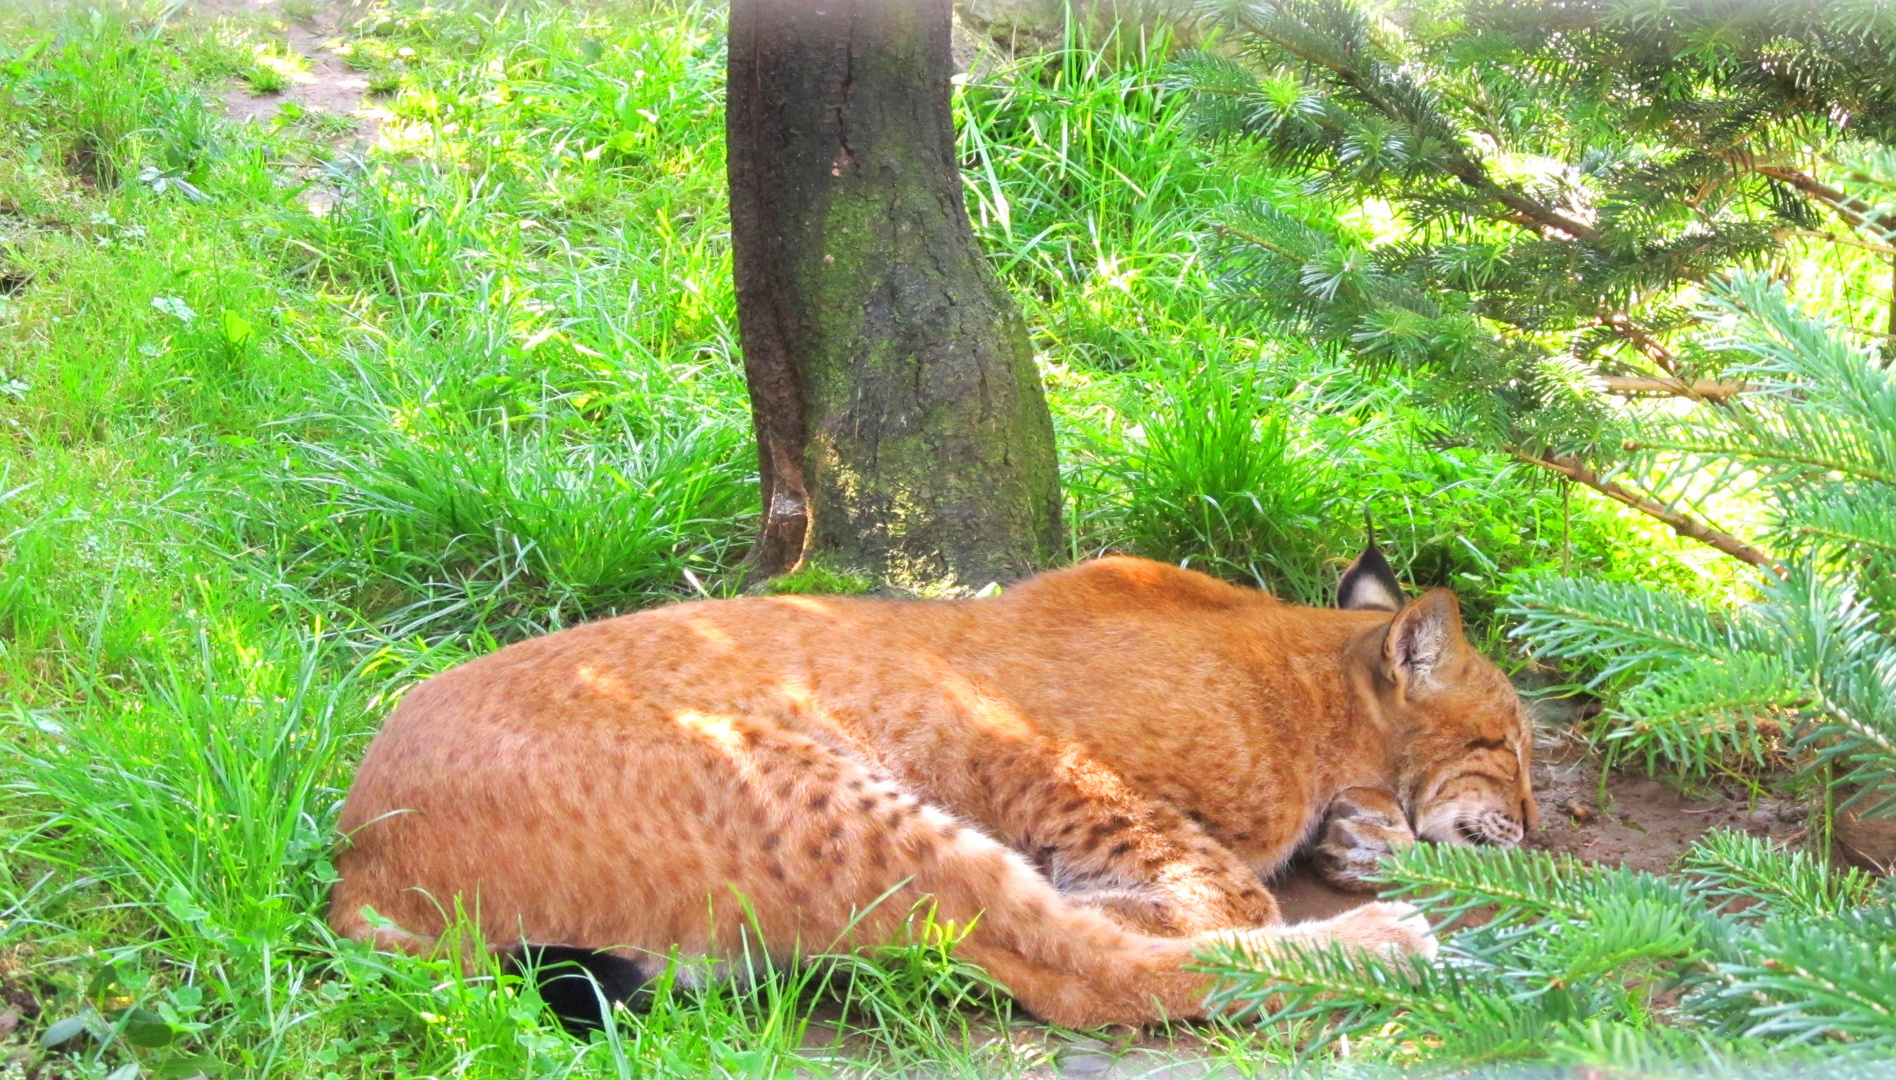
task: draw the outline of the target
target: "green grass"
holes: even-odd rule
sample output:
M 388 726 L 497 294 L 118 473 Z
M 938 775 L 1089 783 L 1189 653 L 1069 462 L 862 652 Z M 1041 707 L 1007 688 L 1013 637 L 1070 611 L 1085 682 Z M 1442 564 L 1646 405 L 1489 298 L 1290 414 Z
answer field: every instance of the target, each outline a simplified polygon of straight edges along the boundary
M 587 1043 L 566 1038 L 506 976 L 374 953 L 330 937 L 320 920 L 329 836 L 354 761 L 391 700 L 422 677 L 513 639 L 600 615 L 726 589 L 754 522 L 754 454 L 735 338 L 723 189 L 721 12 L 687 4 L 395 6 L 348 36 L 349 54 L 393 116 L 365 160 L 337 157 L 320 126 L 225 124 L 218 95 L 247 80 L 278 31 L 260 20 L 143 19 L 144 7 L 0 15 L 0 513 L 0 677 L 5 837 L 0 853 L 0 981 L 37 993 L 48 1011 L 9 1040 L 69 1075 L 356 1076 L 853 1075 L 888 1069 L 1013 1076 L 1045 1063 L 1067 1038 L 1007 1016 L 935 940 L 896 948 L 829 985 L 809 975 L 662 992 L 652 1015 Z M 1303 198 L 1289 183 L 1195 143 L 1152 55 L 1121 49 L 1113 66 L 1075 48 L 1021 63 L 962 93 L 969 200 L 979 233 L 1028 313 L 1056 409 L 1077 555 L 1131 549 L 1317 600 L 1359 545 L 1365 504 L 1415 581 L 1456 586 L 1489 633 L 1510 576 L 1571 566 L 1654 582 L 1695 580 L 1676 543 L 1475 452 L 1440 449 L 1389 388 L 1219 306 L 1197 247 L 1212 210 L 1241 197 Z M 1292 1056 L 1297 1033 L 1214 1026 L 1180 1035 L 1195 1054 L 1250 1069 Z M 840 572 L 799 587 L 849 592 L 865 586 Z

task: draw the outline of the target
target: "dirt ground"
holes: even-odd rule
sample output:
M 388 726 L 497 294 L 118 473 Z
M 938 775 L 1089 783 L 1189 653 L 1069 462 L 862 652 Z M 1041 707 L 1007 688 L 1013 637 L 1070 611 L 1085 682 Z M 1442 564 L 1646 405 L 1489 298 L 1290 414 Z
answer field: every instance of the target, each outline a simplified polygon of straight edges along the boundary
M 1809 830 L 1808 810 L 1802 803 L 1768 797 L 1749 800 L 1742 791 L 1716 791 L 1694 798 L 1657 779 L 1615 773 L 1607 776 L 1602 800 L 1598 764 L 1585 758 L 1576 743 L 1555 741 L 1544 763 L 1536 766 L 1536 795 L 1542 815 L 1541 827 L 1525 842 L 1528 847 L 1580 856 L 1590 860 L 1657 872 L 1665 870 L 1707 830 L 1716 828 L 1740 831 L 1794 845 L 1805 839 Z

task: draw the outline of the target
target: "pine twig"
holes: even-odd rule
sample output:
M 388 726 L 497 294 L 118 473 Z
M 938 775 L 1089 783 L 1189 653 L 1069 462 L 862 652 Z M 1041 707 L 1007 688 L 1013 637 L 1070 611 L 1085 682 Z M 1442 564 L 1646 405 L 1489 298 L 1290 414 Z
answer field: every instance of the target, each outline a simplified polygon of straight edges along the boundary
M 1896 219 L 1888 215 L 1870 216 L 1874 211 L 1873 207 L 1839 189 L 1823 183 L 1802 170 L 1789 167 L 1742 162 L 1749 165 L 1751 172 L 1781 182 L 1828 206 L 1849 226 L 1869 230 L 1887 237 L 1896 237 Z
M 1817 229 L 1787 228 L 1774 231 L 1773 236 L 1779 239 L 1790 236 L 1798 236 L 1824 240 L 1831 243 L 1853 247 L 1885 255 L 1896 255 L 1896 247 L 1850 236 L 1840 236 Z
M 1508 209 L 1506 217 L 1542 233 L 1557 232 L 1577 240 L 1598 243 L 1605 235 L 1596 227 L 1577 220 L 1515 188 L 1495 180 L 1483 162 L 1458 139 L 1450 138 L 1444 151 L 1448 158 L 1440 166 L 1462 185 Z M 1371 107 L 1395 123 L 1413 125 L 1416 121 L 1381 91 L 1372 73 L 1348 66 L 1313 52 L 1246 13 L 1239 16 L 1242 30 L 1326 71 L 1353 89 Z
M 1662 395 L 1723 402 L 1752 388 L 1748 383 L 1700 379 L 1659 378 L 1630 376 L 1600 376 L 1600 385 L 1607 392 L 1619 396 Z
M 1620 312 L 1603 315 L 1600 321 L 1638 349 L 1643 355 L 1675 382 L 1679 382 L 1681 373 L 1675 355 L 1642 327 L 1632 321 L 1627 314 Z M 1680 396 L 1695 396 L 1689 393 Z
M 1681 535 L 1704 543 L 1749 564 L 1770 570 L 1782 577 L 1785 571 L 1766 554 L 1732 535 L 1667 507 L 1605 478 L 1575 459 L 1558 455 L 1543 457 L 1517 449 L 1512 452 L 1519 459 L 1550 470 L 1660 521 Z

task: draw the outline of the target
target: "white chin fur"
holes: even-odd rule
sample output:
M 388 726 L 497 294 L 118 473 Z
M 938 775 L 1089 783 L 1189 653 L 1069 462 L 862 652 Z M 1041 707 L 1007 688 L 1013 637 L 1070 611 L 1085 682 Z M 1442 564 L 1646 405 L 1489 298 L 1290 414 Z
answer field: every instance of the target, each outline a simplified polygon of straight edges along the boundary
M 1425 810 L 1418 818 L 1415 831 L 1418 838 L 1426 842 L 1468 846 L 1472 843 L 1462 834 L 1458 825 L 1466 808 L 1452 804 L 1446 804 Z
M 1420 816 L 1415 830 L 1418 837 L 1424 841 L 1465 846 L 1473 844 L 1470 834 L 1487 843 L 1499 846 L 1514 846 L 1520 842 L 1524 831 L 1521 823 L 1504 813 L 1476 805 L 1451 803 L 1426 809 Z

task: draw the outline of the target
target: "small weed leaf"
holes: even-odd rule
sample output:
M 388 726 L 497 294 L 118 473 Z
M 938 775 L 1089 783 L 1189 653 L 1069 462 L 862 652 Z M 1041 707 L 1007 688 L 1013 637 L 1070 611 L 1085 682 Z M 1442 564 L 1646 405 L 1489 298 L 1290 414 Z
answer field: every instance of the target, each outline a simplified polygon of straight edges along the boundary
M 48 1026 L 39 1039 L 40 1047 L 50 1049 L 59 1047 L 90 1030 L 90 1021 L 86 1015 L 82 1014 L 59 1020 Z
M 199 923 L 208 918 L 209 913 L 194 903 L 189 892 L 181 885 L 173 884 L 167 889 L 164 900 L 165 907 L 172 917 L 186 924 Z
M 250 321 L 234 310 L 225 309 L 222 314 L 222 322 L 224 339 L 232 348 L 239 348 L 247 344 L 254 335 L 254 328 Z
M 180 297 L 160 296 L 152 299 L 151 304 L 152 308 L 171 317 L 187 327 L 193 324 L 199 315 Z
M 170 1025 L 160 1013 L 144 1008 L 131 1008 L 116 1016 L 108 1016 L 113 1022 L 120 1037 L 132 1045 L 149 1049 L 154 1049 L 170 1045 L 177 1036 Z

